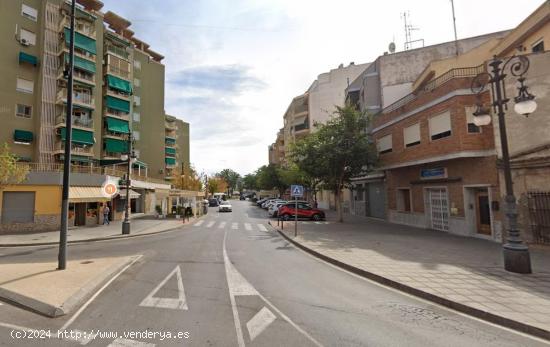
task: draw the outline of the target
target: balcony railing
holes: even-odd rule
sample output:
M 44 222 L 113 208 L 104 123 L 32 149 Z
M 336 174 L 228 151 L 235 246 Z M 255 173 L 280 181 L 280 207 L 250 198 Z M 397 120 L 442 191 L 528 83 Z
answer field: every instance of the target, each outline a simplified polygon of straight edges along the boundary
M 76 126 L 93 129 L 94 127 L 94 123 L 93 119 L 89 118 L 83 118 L 73 115 L 71 119 L 72 126 Z M 56 118 L 56 125 L 65 125 L 66 121 L 66 116 L 64 115 L 58 115 Z
M 306 104 L 302 104 L 294 107 L 294 113 L 295 115 L 298 114 L 305 112 L 308 112 L 308 105 Z
M 131 73 L 130 72 L 130 71 L 120 69 L 120 68 L 111 65 L 107 65 L 107 73 L 112 74 L 125 79 L 130 80 Z
M 88 147 L 81 147 L 77 146 L 73 143 L 71 146 L 71 153 L 73 154 L 87 156 L 92 156 L 94 155 L 93 148 L 92 146 Z M 65 146 L 63 141 L 59 141 L 55 143 L 54 152 L 59 153 L 64 153 Z
M 87 24 L 89 25 L 84 25 L 80 24 L 78 18 L 75 24 L 75 30 L 80 33 L 89 37 L 96 39 L 96 33 L 95 26 L 91 23 Z M 58 31 L 63 31 L 64 27 L 70 28 L 70 17 L 68 16 L 63 16 L 60 22 L 59 26 Z
M 76 81 L 79 81 L 89 84 L 95 85 L 95 75 L 90 73 L 86 73 L 79 70 L 78 70 L 76 66 L 75 67 L 73 75 L 73 76 Z M 58 69 L 58 78 L 66 80 L 63 67 L 62 67 Z
M 458 68 L 452 69 L 423 85 L 414 92 L 409 94 L 384 108 L 378 113 L 389 113 L 396 110 L 414 100 L 419 96 L 432 91 L 451 80 L 457 78 L 473 77 L 485 71 L 485 65 L 484 64 L 474 67 Z
M 130 115 L 121 111 L 116 110 L 108 108 L 106 108 L 105 111 L 105 116 L 107 116 L 117 118 L 128 121 L 130 120 Z
M 109 88 L 107 88 L 105 94 L 107 95 L 111 95 L 115 97 L 131 101 L 131 95 L 125 93 Z
M 73 102 L 79 104 L 87 106 L 91 108 L 95 108 L 95 101 L 92 95 L 90 94 L 83 93 L 77 92 L 73 92 Z M 66 102 L 67 96 L 67 90 L 68 89 L 64 88 L 63 89 L 58 91 L 57 96 L 57 101 L 60 102 Z
M 299 124 L 301 125 L 296 125 L 294 128 L 295 132 L 297 132 L 309 129 L 309 125 L 307 124 Z
M 127 52 L 126 49 L 119 47 L 111 45 L 106 45 L 106 48 L 105 48 L 107 52 L 117 56 L 124 59 L 129 60 L 130 56 L 130 53 Z
M 175 122 L 165 122 L 165 128 L 171 130 L 175 130 L 173 131 L 177 130 L 177 126 Z

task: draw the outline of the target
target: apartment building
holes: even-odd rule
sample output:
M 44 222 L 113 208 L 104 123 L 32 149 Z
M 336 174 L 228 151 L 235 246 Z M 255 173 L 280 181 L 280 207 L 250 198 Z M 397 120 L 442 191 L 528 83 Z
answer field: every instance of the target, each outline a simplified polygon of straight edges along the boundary
M 110 177 L 122 177 L 126 171 L 126 163 L 120 159 L 129 149 L 128 137 L 132 134 L 136 159 L 132 165 L 133 186 L 130 196 L 133 213 L 154 213 L 158 191 L 171 189 L 165 181 L 167 166 L 165 155 L 166 116 L 164 110 L 164 73 L 163 56 L 152 50 L 148 44 L 135 37 L 129 21 L 110 11 L 102 12 L 103 2 L 95 0 L 78 0 L 75 23 L 75 48 L 71 155 L 72 171 L 88 175 L 90 179 L 72 180 L 70 196 L 70 208 L 71 224 L 82 225 L 100 222 L 98 210 L 103 203 L 110 204 L 114 219 L 123 214 L 124 194 L 120 194 L 111 201 L 100 194 L 101 183 Z M 15 33 L 0 40 L 0 72 L 5 82 L 0 85 L 0 97 L 2 124 L 0 131 L 0 143 L 7 143 L 22 163 L 27 161 L 31 171 L 49 175 L 34 175 L 22 184 L 6 188 L 0 203 L 2 210 L 2 228 L 18 229 L 55 228 L 60 218 L 50 210 L 60 210 L 52 203 L 47 209 L 47 222 L 41 224 L 39 203 L 42 196 L 60 188 L 57 177 L 62 168 L 66 135 L 65 127 L 70 30 L 70 3 L 62 0 L 14 0 L 0 2 L 0 29 L 5 33 Z M 189 125 L 182 126 L 179 146 L 174 155 L 189 160 Z M 16 194 L 19 189 L 27 194 Z M 80 181 L 84 186 L 76 186 Z
M 281 128 L 277 134 L 277 137 L 275 142 L 269 146 L 268 151 L 268 160 L 269 164 L 280 165 L 286 160 L 285 155 L 284 128 Z

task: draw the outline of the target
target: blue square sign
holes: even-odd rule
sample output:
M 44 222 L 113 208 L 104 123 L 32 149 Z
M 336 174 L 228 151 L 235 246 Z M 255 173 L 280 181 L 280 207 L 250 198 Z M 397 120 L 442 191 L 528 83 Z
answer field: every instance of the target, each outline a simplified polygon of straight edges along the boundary
M 294 197 L 303 197 L 304 190 L 303 186 L 299 185 L 291 185 L 291 196 Z

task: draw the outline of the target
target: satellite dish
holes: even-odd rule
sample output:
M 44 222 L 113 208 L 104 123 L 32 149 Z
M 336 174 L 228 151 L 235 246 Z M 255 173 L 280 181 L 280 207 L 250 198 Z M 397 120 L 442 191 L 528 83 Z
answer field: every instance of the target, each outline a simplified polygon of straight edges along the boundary
M 391 53 L 395 53 L 396 47 L 395 43 L 393 42 L 392 41 L 389 45 L 389 52 Z

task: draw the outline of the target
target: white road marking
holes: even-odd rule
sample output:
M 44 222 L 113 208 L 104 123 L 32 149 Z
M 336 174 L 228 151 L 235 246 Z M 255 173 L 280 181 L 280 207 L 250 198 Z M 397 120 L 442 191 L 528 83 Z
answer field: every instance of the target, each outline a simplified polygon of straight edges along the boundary
M 235 230 L 239 229 L 238 228 L 238 223 L 232 223 L 232 224 L 231 228 Z
M 201 220 L 194 224 L 194 226 L 198 227 L 196 226 L 201 226 L 204 222 L 204 220 Z
M 209 228 L 211 228 L 215 223 L 216 222 L 212 221 L 208 223 L 206 227 Z
M 221 222 L 218 227 L 220 229 L 221 229 L 225 228 L 226 222 Z
M 288 323 L 310 340 L 316 346 L 322 347 L 322 345 L 304 330 L 295 323 L 287 316 L 279 310 L 267 299 L 256 290 L 236 269 L 231 263 L 228 257 L 226 247 L 227 231 L 225 231 L 223 243 L 223 252 L 224 262 L 230 297 L 238 343 L 239 347 L 245 347 L 244 339 L 237 307 L 236 304 L 235 296 L 241 295 L 242 296 L 257 295 L 266 303 Z
M 76 311 L 74 315 L 58 330 L 66 330 L 87 307 L 101 292 L 122 274 L 126 270 L 144 255 L 136 255 L 133 260 L 108 281 L 87 301 L 80 307 L 80 309 Z
M 157 285 L 139 305 L 139 306 L 160 308 L 188 310 L 184 289 L 182 281 L 181 271 L 178 265 L 166 278 Z M 178 287 L 178 298 L 164 298 L 154 297 L 154 294 L 158 292 L 174 274 L 176 276 Z
M 270 324 L 276 320 L 276 316 L 268 309 L 264 306 L 254 317 L 247 322 L 247 327 L 249 334 L 251 342 L 266 329 Z
M 245 229 L 249 231 L 252 230 L 252 227 L 250 223 L 244 223 Z
M 117 339 L 107 346 L 108 347 L 153 347 L 156 345 L 155 344 L 138 341 L 120 338 L 117 338 Z
M 266 227 L 262 224 L 257 224 L 257 226 L 261 232 L 262 231 L 267 232 L 267 231 Z

